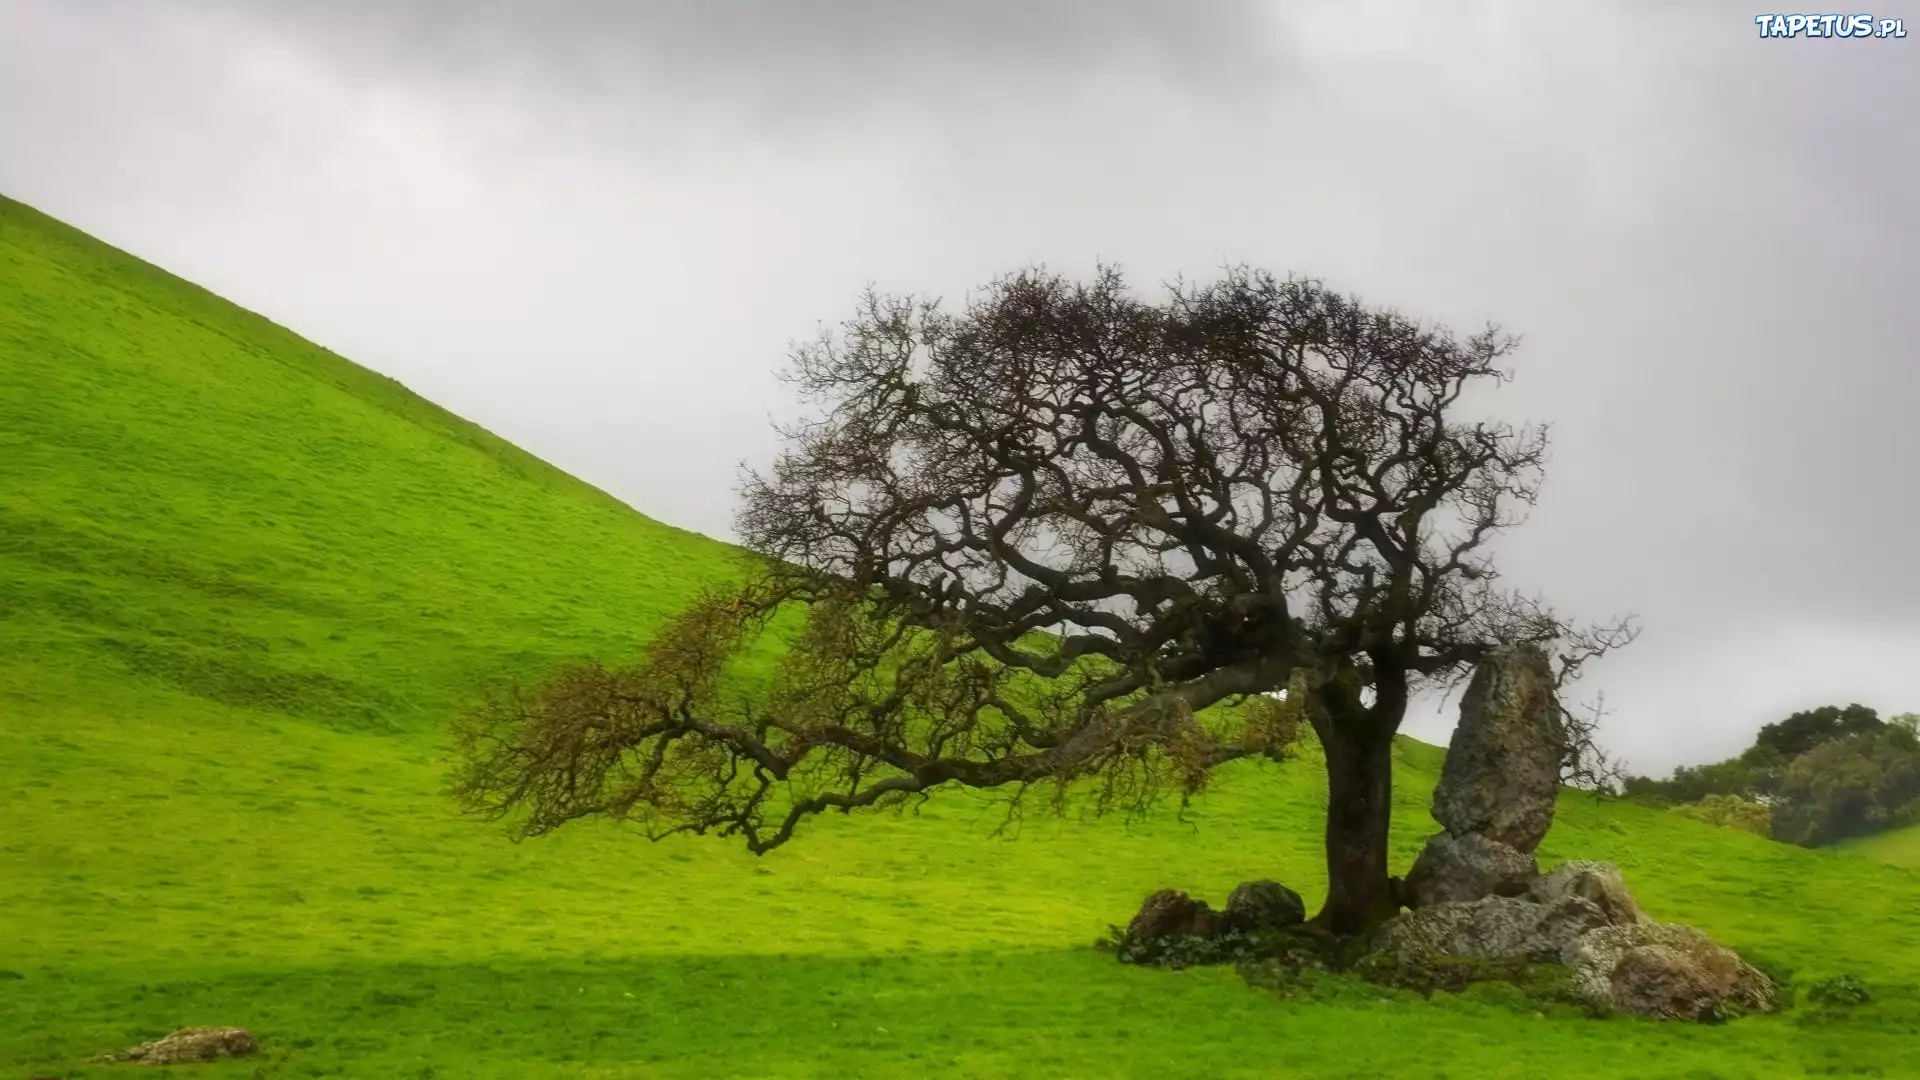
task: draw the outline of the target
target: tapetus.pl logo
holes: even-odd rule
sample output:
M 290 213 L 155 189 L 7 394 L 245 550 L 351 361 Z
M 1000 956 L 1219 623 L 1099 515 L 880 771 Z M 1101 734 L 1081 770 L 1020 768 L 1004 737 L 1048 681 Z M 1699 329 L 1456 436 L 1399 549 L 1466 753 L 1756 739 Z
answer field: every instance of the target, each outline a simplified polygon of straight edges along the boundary
M 1902 18 L 1877 18 L 1871 14 L 1859 13 L 1787 14 L 1765 13 L 1754 16 L 1760 38 L 1809 38 L 1897 39 L 1906 37 Z

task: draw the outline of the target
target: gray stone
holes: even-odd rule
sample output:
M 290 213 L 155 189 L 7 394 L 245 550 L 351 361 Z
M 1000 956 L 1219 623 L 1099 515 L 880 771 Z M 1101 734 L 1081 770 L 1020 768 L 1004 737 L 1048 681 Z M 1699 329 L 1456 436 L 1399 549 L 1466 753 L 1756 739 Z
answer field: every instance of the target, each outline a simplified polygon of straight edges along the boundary
M 164 1065 L 213 1061 L 221 1058 L 250 1054 L 258 1049 L 257 1042 L 249 1032 L 242 1028 L 191 1027 L 178 1030 L 161 1039 L 97 1058 L 95 1062 L 137 1062 L 148 1065 Z
M 1634 925 L 1651 921 L 1639 908 L 1615 865 L 1606 861 L 1573 860 L 1561 864 L 1533 881 L 1527 893 L 1530 898 L 1543 903 L 1554 903 L 1569 895 L 1590 901 L 1606 915 L 1609 925 Z
M 1533 856 L 1474 832 L 1458 837 L 1443 833 L 1429 840 L 1405 880 L 1403 897 L 1408 907 L 1421 908 L 1440 903 L 1467 902 L 1494 896 L 1518 896 L 1527 893 L 1539 873 Z
M 1405 913 L 1385 923 L 1375 945 L 1400 963 L 1417 965 L 1447 958 L 1474 958 L 1495 961 L 1527 960 L 1547 963 L 1556 960 L 1584 933 L 1605 925 L 1605 917 L 1594 905 L 1578 897 L 1567 897 L 1554 904 L 1542 904 L 1518 897 L 1494 896 L 1471 902 L 1440 903 Z
M 1226 928 L 1250 931 L 1278 929 L 1302 923 L 1306 917 L 1304 903 L 1299 894 L 1275 881 L 1255 881 L 1240 884 L 1231 893 L 1222 913 L 1222 922 Z
M 1561 955 L 1570 970 L 1575 991 L 1592 1005 L 1603 1010 L 1682 1019 L 1706 1019 L 1721 1015 L 1729 1009 L 1761 1012 L 1772 1011 L 1776 994 L 1769 978 L 1700 931 L 1688 926 L 1646 922 L 1597 928 L 1577 937 Z
M 1460 720 L 1451 739 L 1432 805 L 1433 816 L 1455 837 L 1476 832 L 1530 854 L 1550 828 L 1567 737 L 1546 652 L 1534 645 L 1509 645 L 1494 650 L 1479 664 L 1463 697 Z
M 1190 897 L 1184 891 L 1165 889 L 1149 895 L 1136 915 L 1130 922 L 1125 935 L 1129 941 L 1144 942 L 1174 935 L 1210 936 L 1219 929 L 1219 915 L 1204 902 Z

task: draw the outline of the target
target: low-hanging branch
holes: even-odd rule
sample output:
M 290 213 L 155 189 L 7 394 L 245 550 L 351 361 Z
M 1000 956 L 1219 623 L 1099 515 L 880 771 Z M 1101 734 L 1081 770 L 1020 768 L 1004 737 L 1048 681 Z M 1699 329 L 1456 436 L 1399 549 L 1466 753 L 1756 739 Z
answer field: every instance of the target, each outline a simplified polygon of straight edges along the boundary
M 1111 683 L 1128 681 L 1110 664 L 1043 687 L 1019 669 L 981 658 L 977 646 L 952 631 L 930 631 L 874 615 L 874 606 L 815 596 L 799 608 L 794 583 L 766 573 L 741 590 L 712 593 L 663 630 L 643 662 L 621 671 L 591 664 L 572 668 L 530 691 L 495 697 L 458 727 L 464 764 L 459 787 L 471 809 L 497 818 L 521 810 L 521 835 L 535 835 L 582 816 L 641 819 L 655 838 L 678 832 L 739 834 L 756 853 L 781 845 L 808 814 L 870 806 L 951 783 L 978 788 L 1066 786 L 1083 777 L 1102 777 L 1101 803 L 1148 799 L 1172 784 L 1195 791 L 1213 766 L 1250 755 L 1281 756 L 1294 739 L 1286 708 L 1259 696 L 1208 724 L 1200 713 L 1214 702 L 1258 694 L 1249 674 L 1233 672 L 1138 690 L 1092 717 L 1085 701 L 1112 697 Z M 726 663 L 784 614 L 799 614 L 804 626 L 783 641 L 772 685 L 757 692 L 726 686 Z

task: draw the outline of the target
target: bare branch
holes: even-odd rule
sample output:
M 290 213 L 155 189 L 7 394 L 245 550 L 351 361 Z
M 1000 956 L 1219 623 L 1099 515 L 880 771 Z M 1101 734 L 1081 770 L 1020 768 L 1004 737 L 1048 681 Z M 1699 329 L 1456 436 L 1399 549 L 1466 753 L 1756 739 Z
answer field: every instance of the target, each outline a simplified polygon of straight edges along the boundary
M 1133 294 L 1115 269 L 1079 283 L 1035 269 L 997 280 L 960 307 L 869 293 L 843 328 L 795 348 L 788 379 L 817 412 L 783 432 L 788 444 L 767 473 L 747 476 L 736 530 L 767 566 L 736 590 L 702 598 L 628 668 L 579 667 L 479 708 L 457 730 L 463 763 L 456 789 L 469 810 L 534 835 L 586 814 L 635 819 L 653 834 L 720 832 L 763 852 L 786 842 L 810 814 L 899 805 L 949 784 L 1006 792 L 1011 816 L 1032 789 L 1089 796 L 1097 809 L 1139 810 L 1166 792 L 1198 792 L 1213 767 L 1241 757 L 1280 757 L 1304 722 L 1329 746 L 1330 791 L 1372 809 L 1328 833 L 1361 836 L 1381 850 L 1332 874 L 1384 877 L 1386 753 L 1412 691 L 1456 679 L 1499 643 L 1556 642 L 1561 680 L 1634 637 L 1629 622 L 1585 629 L 1500 586 L 1493 544 L 1533 506 L 1547 457 L 1548 431 L 1460 415 L 1469 388 L 1502 383 L 1517 340 L 1494 328 L 1463 338 L 1300 280 L 1233 268 L 1213 284 L 1173 283 L 1158 304 Z M 1569 775 L 1593 777 L 1591 728 L 1577 728 L 1584 748 Z M 1266 695 L 1284 691 L 1287 711 L 1275 714 Z

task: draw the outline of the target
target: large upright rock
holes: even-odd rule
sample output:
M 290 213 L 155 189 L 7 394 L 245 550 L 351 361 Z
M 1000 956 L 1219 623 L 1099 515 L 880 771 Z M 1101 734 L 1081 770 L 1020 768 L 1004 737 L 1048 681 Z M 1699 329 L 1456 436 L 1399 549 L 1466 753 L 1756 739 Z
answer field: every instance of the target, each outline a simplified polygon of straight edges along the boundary
M 1547 656 L 1537 645 L 1510 645 L 1494 650 L 1478 665 L 1462 701 L 1460 721 L 1452 737 L 1432 806 L 1433 816 L 1454 836 L 1478 833 L 1527 854 L 1535 849 L 1550 827 L 1567 738 Z

